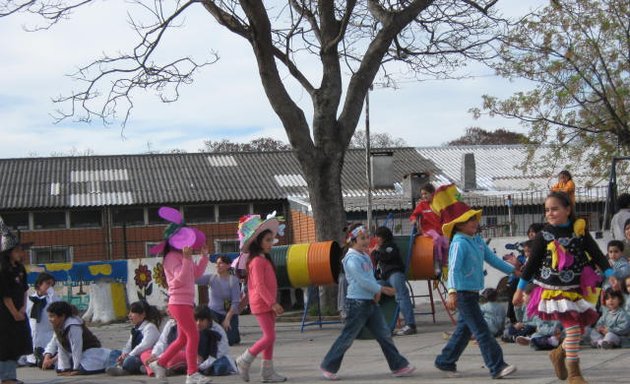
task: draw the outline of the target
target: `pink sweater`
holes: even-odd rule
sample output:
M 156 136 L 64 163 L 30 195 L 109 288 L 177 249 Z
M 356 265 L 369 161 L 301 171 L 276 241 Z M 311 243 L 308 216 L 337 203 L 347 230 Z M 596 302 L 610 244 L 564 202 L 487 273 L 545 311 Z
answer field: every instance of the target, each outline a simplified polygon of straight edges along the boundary
M 177 251 L 170 251 L 164 258 L 164 270 L 168 285 L 168 289 L 169 299 L 168 304 L 185 305 L 195 305 L 195 280 L 204 273 L 209 260 L 203 255 L 196 265 L 192 260 L 184 258 L 181 252 Z
M 248 287 L 249 303 L 252 314 L 266 313 L 272 310 L 272 305 L 276 303 L 277 289 L 277 284 L 275 272 L 272 264 L 262 255 L 252 259 L 248 267 Z

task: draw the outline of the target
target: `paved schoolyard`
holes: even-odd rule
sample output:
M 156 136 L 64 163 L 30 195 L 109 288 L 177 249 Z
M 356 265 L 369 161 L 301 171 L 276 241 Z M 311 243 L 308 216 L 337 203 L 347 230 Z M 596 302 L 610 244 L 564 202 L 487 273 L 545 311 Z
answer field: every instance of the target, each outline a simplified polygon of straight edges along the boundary
M 458 368 L 463 375 L 459 378 L 447 378 L 433 367 L 434 359 L 444 345 L 443 332 L 453 329 L 444 312 L 439 311 L 435 325 L 431 321 L 431 316 L 417 316 L 419 334 L 395 338 L 396 345 L 417 369 L 415 375 L 409 378 L 392 378 L 376 341 L 370 340 L 357 340 L 347 354 L 339 373 L 343 383 L 461 383 L 486 383 L 491 381 L 476 345 L 470 344 L 461 359 Z M 277 328 L 278 339 L 275 352 L 275 362 L 278 372 L 285 375 L 294 383 L 322 383 L 317 366 L 340 331 L 341 324 L 327 324 L 321 329 L 317 326 L 308 326 L 302 334 L 299 322 L 279 322 Z M 630 383 L 630 349 L 600 350 L 586 349 L 581 353 L 583 374 L 592 383 Z M 511 383 L 563 383 L 555 378 L 546 353 L 513 344 L 502 344 L 507 363 L 516 364 L 519 371 L 505 380 Z M 83 376 L 70 378 L 58 377 L 51 371 L 43 371 L 33 368 L 18 368 L 18 377 L 29 384 L 52 383 L 138 383 L 157 384 L 158 380 L 142 376 L 110 377 L 105 375 Z M 107 348 L 121 348 L 129 334 L 129 325 L 123 323 L 91 327 Z M 233 348 L 232 352 L 235 357 L 255 341 L 259 334 L 254 316 L 241 316 L 242 344 Z M 241 383 L 239 376 L 213 377 L 215 383 Z M 252 367 L 252 382 L 259 382 L 258 361 Z M 186 379 L 182 376 L 169 378 L 170 383 L 183 384 Z

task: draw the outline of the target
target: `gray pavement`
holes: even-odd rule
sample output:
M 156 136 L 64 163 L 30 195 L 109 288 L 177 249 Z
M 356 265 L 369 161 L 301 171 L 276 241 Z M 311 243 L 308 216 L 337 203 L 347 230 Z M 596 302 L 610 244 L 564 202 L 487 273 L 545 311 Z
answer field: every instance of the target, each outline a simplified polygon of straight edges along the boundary
M 484 383 L 492 381 L 484 366 L 478 347 L 470 343 L 457 366 L 462 374 L 462 378 L 447 378 L 432 366 L 434 359 L 445 343 L 443 332 L 452 330 L 452 326 L 440 306 L 436 323 L 432 323 L 430 316 L 417 316 L 419 334 L 394 338 L 399 349 L 417 369 L 413 377 L 405 378 L 392 378 L 377 343 L 373 340 L 357 340 L 346 355 L 339 374 L 343 383 L 375 382 L 384 383 Z M 325 324 L 321 329 L 317 326 L 308 326 L 301 334 L 299 322 L 282 322 L 277 324 L 277 342 L 274 354 L 277 371 L 287 376 L 292 383 L 323 383 L 319 373 L 319 364 L 341 329 L 341 324 Z M 583 374 L 590 383 L 630 383 L 630 349 L 596 350 L 588 348 L 581 352 Z M 518 366 L 518 372 L 504 380 L 514 383 L 549 384 L 562 382 L 556 379 L 545 352 L 537 352 L 519 345 L 501 343 L 507 362 Z M 29 384 L 50 383 L 137 383 L 158 384 L 158 380 L 144 376 L 110 377 L 106 375 L 81 376 L 72 378 L 58 377 L 51 371 L 43 371 L 33 368 L 18 368 L 18 377 Z M 92 327 L 106 348 L 121 348 L 129 335 L 129 324 L 112 324 Z M 232 348 L 232 353 L 235 357 L 256 340 L 260 335 L 254 316 L 248 315 L 241 317 L 242 344 Z M 241 383 L 239 376 L 213 377 L 214 383 Z M 258 361 L 252 367 L 252 382 L 259 382 Z M 184 384 L 185 376 L 169 377 L 169 384 Z

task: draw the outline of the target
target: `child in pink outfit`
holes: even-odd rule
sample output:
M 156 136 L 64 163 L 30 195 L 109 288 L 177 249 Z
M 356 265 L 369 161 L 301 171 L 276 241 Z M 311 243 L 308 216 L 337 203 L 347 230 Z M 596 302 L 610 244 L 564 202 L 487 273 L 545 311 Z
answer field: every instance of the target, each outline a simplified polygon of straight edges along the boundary
M 287 378 L 276 373 L 273 368 L 273 349 L 276 337 L 275 328 L 276 316 L 283 313 L 283 307 L 276 301 L 277 295 L 277 282 L 274 267 L 269 256 L 278 230 L 279 224 L 277 219 L 273 218 L 262 221 L 258 215 L 242 217 L 239 227 L 239 233 L 241 240 L 241 250 L 250 254 L 247 262 L 248 280 L 249 303 L 251 311 L 255 316 L 263 333 L 262 337 L 257 341 L 237 359 L 237 364 L 241 378 L 245 381 L 249 381 L 249 369 L 253 361 L 258 354 L 262 353 L 262 382 L 285 382 Z
M 152 362 L 148 365 L 157 378 L 165 378 L 168 362 L 181 350 L 185 348 L 187 373 L 186 384 L 206 384 L 211 380 L 198 372 L 197 355 L 199 336 L 194 316 L 195 296 L 195 280 L 203 274 L 208 263 L 207 251 L 205 235 L 200 231 L 186 226 L 181 215 L 178 210 L 168 207 L 161 207 L 158 212 L 161 217 L 171 222 L 164 232 L 164 241 L 152 249 L 152 253 L 160 253 L 164 255 L 163 265 L 168 287 L 168 313 L 176 320 L 178 328 L 177 337 L 160 356 L 158 360 Z M 201 250 L 202 256 L 197 264 L 192 259 L 193 248 Z

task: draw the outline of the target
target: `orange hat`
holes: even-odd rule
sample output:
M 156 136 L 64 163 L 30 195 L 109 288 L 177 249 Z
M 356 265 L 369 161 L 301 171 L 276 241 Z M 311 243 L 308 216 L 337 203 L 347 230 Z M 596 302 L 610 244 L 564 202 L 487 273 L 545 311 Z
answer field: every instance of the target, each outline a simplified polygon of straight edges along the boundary
M 430 206 L 433 211 L 440 216 L 442 224 L 442 229 L 443 233 L 447 238 L 451 238 L 453 229 L 455 224 L 467 222 L 472 217 L 476 216 L 477 220 L 481 221 L 481 210 L 473 210 L 466 204 L 460 201 L 461 195 L 454 184 L 440 186 L 434 193 Z

